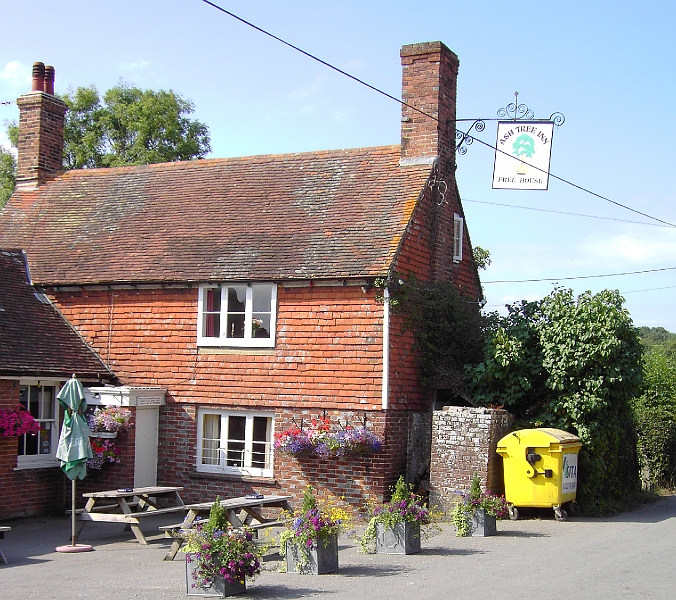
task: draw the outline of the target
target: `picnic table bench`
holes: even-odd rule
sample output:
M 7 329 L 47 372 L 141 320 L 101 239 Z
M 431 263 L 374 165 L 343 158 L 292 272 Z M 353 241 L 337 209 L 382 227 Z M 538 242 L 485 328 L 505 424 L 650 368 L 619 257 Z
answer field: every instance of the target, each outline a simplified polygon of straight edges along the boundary
M 254 530 L 281 525 L 281 521 L 274 519 L 269 519 L 262 516 L 260 510 L 264 507 L 276 507 L 285 510 L 289 510 L 289 500 L 293 496 L 265 495 L 256 498 L 252 495 L 226 499 L 219 502 L 225 508 L 228 521 L 234 527 L 247 527 Z M 186 532 L 202 521 L 200 517 L 208 514 L 215 502 L 207 502 L 187 505 L 188 513 L 181 523 L 159 527 L 168 536 L 174 539 L 169 551 L 163 559 L 173 561 L 184 540 L 181 532 Z
M 76 533 L 78 534 L 86 522 L 96 522 L 123 523 L 129 526 L 140 544 L 147 545 L 147 541 L 139 526 L 142 519 L 147 517 L 179 512 L 186 513 L 188 509 L 183 502 L 179 493 L 184 488 L 178 487 L 149 486 L 149 487 L 130 488 L 86 493 L 82 496 L 88 499 L 84 509 L 77 511 L 78 515 L 79 527 Z
M 4 539 L 4 533 L 11 530 L 11 527 L 7 526 L 0 526 L 0 539 Z M 8 562 L 1 548 L 0 549 L 0 559 L 5 563 L 3 564 L 8 564 Z

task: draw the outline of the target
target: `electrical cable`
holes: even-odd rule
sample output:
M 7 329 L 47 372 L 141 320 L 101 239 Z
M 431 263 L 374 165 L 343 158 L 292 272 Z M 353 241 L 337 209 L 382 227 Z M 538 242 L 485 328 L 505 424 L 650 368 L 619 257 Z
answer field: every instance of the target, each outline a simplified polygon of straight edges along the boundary
M 565 215 L 590 218 L 643 225 L 648 226 L 671 228 L 671 226 L 669 225 L 658 223 L 649 223 L 601 216 L 576 213 L 531 207 L 485 201 L 471 200 L 463 197 L 462 203 L 474 203 L 519 209 Z
M 399 99 L 379 89 L 300 48 L 265 30 L 208 0 L 201 0 L 202 2 L 223 13 L 289 47 L 368 88 L 441 124 L 446 125 L 439 119 Z M 617 206 L 676 229 L 676 225 L 612 200 L 563 178 L 529 163 L 521 161 L 526 165 L 547 174 L 553 178 L 573 187 Z M 513 158 L 513 156 L 486 142 L 470 136 L 474 140 L 486 146 Z M 472 119 L 456 119 L 456 121 L 468 121 Z
M 568 280 L 576 280 L 585 279 L 600 278 L 631 275 L 676 270 L 676 267 L 667 267 L 665 268 L 652 269 L 630 272 L 626 272 L 606 274 L 568 277 L 560 277 L 536 279 L 512 280 L 504 280 L 482 281 L 482 285 L 493 284 L 539 282 L 554 282 Z

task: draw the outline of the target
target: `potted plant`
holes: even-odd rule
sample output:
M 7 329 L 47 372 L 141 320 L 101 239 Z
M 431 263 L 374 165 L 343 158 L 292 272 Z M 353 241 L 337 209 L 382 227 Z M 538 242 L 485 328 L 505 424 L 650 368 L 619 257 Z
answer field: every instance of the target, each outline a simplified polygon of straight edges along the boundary
M 225 508 L 221 506 L 218 496 L 210 511 L 210 515 L 207 521 L 181 533 L 186 541 L 186 582 L 188 595 L 213 596 L 224 597 L 246 592 L 246 578 L 251 579 L 261 572 L 260 558 L 262 550 L 257 544 L 251 531 L 245 528 L 233 528 L 228 524 Z
M 131 427 L 130 422 L 132 415 L 131 411 L 122 407 L 112 406 L 108 406 L 104 408 L 96 408 L 92 415 L 87 416 L 87 421 L 92 433 L 90 437 L 109 438 L 115 438 L 117 434 L 125 431 Z
M 478 474 L 474 473 L 468 494 L 460 494 L 460 499 L 456 504 L 452 512 L 452 520 L 456 528 L 457 537 L 466 536 L 487 536 L 496 535 L 496 519 L 505 517 L 508 513 L 508 505 L 504 497 L 496 495 L 488 491 L 482 492 Z
M 284 515 L 289 527 L 280 534 L 280 554 L 286 558 L 286 571 L 290 573 L 311 574 L 323 574 L 338 571 L 338 533 L 348 526 L 350 518 L 346 511 L 329 502 L 319 503 L 312 492 L 312 487 L 308 486 L 305 492 L 301 509 Z
M 370 553 L 399 554 L 410 554 L 419 552 L 421 548 L 421 535 L 430 533 L 424 527 L 432 524 L 432 512 L 424 505 L 421 497 L 413 493 L 411 486 L 407 485 L 403 476 L 400 476 L 393 490 L 393 494 L 389 502 L 382 504 L 367 504 L 367 510 L 369 519 L 366 529 L 358 541 L 363 552 Z

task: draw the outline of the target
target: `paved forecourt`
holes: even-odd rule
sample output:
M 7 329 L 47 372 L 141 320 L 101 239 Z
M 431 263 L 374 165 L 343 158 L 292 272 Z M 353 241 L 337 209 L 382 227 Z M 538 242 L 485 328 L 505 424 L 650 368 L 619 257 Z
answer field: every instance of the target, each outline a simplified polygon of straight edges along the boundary
M 347 536 L 340 537 L 339 572 L 331 575 L 309 576 L 278 573 L 279 555 L 268 556 L 264 572 L 248 585 L 247 593 L 239 598 L 301 598 L 324 597 L 336 600 L 363 598 L 371 600 L 414 600 L 476 595 L 522 600 L 557 597 L 582 598 L 671 598 L 676 596 L 676 576 L 672 565 L 676 556 L 676 495 L 612 518 L 596 519 L 579 518 L 556 523 L 550 510 L 541 512 L 537 519 L 498 522 L 498 536 L 486 538 L 456 538 L 452 525 L 443 525 L 441 533 L 423 542 L 423 552 L 414 556 L 360 555 L 357 544 Z M 184 561 L 181 552 L 173 562 L 163 560 L 172 540 L 156 535 L 159 522 L 143 526 L 149 545 L 141 545 L 119 524 L 105 524 L 83 530 L 80 542 L 93 545 L 96 551 L 78 554 L 59 554 L 53 548 L 69 542 L 70 522 L 67 518 L 35 518 L 2 522 L 11 528 L 0 543 L 9 565 L 0 564 L 0 587 L 3 597 L 14 600 L 35 599 L 173 599 L 186 598 Z

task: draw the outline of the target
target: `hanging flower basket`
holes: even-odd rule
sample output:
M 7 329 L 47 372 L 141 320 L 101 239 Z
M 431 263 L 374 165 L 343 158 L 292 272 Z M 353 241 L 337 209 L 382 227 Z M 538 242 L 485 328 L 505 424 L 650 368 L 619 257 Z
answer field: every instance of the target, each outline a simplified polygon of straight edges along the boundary
M 121 452 L 117 445 L 111 439 L 100 439 L 90 436 L 90 443 L 92 450 L 93 457 L 87 460 L 87 468 L 100 470 L 105 463 L 119 464 L 121 462 L 120 458 Z
M 348 425 L 336 432 L 331 430 L 330 420 L 326 417 L 318 419 L 312 419 L 310 427 L 304 430 L 296 425 L 275 435 L 275 450 L 281 454 L 298 457 L 317 457 L 324 458 L 345 456 L 368 455 L 382 451 L 382 442 L 379 437 L 365 426 L 356 428 Z
M 131 422 L 132 412 L 125 408 L 114 406 L 108 406 L 104 408 L 96 408 L 93 414 L 87 417 L 88 424 L 93 434 L 119 433 L 123 432 L 132 427 Z
M 117 438 L 117 432 L 92 432 L 89 437 L 91 438 L 104 439 L 112 439 Z
M 0 409 L 0 437 L 16 437 L 28 434 L 37 434 L 40 430 L 40 426 L 32 415 L 20 405 L 17 405 L 11 409 Z

